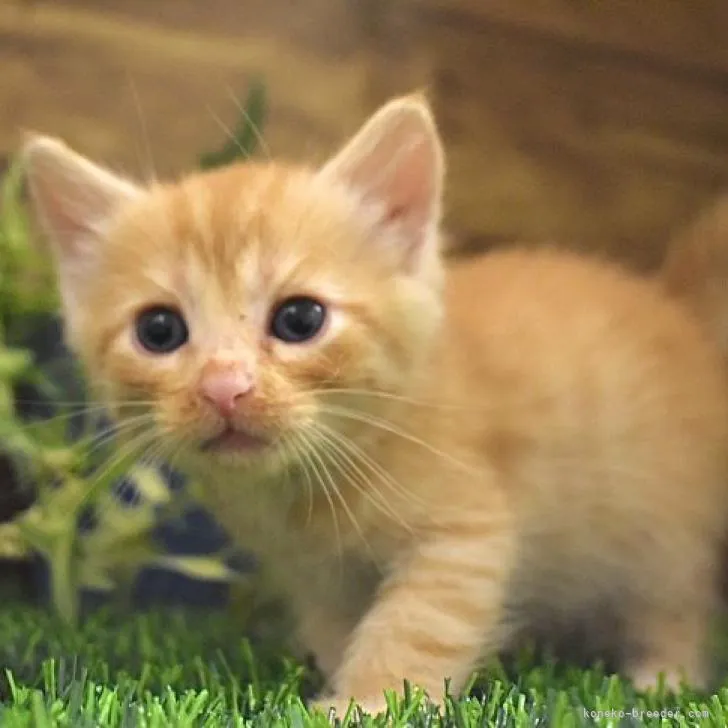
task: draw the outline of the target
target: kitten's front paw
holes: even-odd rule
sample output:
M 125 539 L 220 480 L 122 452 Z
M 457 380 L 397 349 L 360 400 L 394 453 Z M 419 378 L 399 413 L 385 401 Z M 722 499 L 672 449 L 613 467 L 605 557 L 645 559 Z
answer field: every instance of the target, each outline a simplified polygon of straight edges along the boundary
M 310 712 L 316 710 L 321 712 L 326 715 L 343 720 L 349 710 L 352 701 L 338 696 L 334 695 L 329 697 L 321 697 L 311 702 L 309 707 Z M 357 706 L 365 713 L 373 716 L 386 712 L 387 708 L 386 702 L 383 695 L 380 700 L 374 699 L 357 700 L 353 709 L 354 712 Z
M 656 667 L 646 666 L 642 668 L 634 670 L 630 676 L 636 691 L 644 693 L 655 691 L 661 686 L 668 692 L 677 693 L 681 692 L 685 686 L 700 690 L 704 687 L 705 680 L 699 675 L 686 675 L 684 671 L 676 670 L 661 671 Z

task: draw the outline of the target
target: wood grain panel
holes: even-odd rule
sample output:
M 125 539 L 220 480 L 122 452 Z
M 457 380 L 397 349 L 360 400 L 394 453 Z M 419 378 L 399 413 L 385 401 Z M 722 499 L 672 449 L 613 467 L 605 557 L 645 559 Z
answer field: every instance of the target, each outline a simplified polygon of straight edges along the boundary
M 477 18 L 500 24 L 504 31 L 517 29 L 535 36 L 548 36 L 609 50 L 610 52 L 638 56 L 682 72 L 687 69 L 709 72 L 728 71 L 728 45 L 725 40 L 728 27 L 728 3 L 716 0 L 574 0 L 401 0 L 421 9 L 459 15 L 464 18 Z
M 439 14 L 437 22 L 420 22 L 423 45 L 433 48 L 436 79 L 434 90 L 439 116 L 449 142 L 452 177 L 461 180 L 479 179 L 478 185 L 454 187 L 450 208 L 453 222 L 464 236 L 477 239 L 486 218 L 501 227 L 489 230 L 506 236 L 553 237 L 582 248 L 619 249 L 619 254 L 641 267 L 650 267 L 660 258 L 662 238 L 676 225 L 683 223 L 728 181 L 728 76 L 677 72 L 648 60 L 547 34 L 537 36 L 503 28 L 486 17 Z
M 264 134 L 274 154 L 318 160 L 389 96 L 423 86 L 430 91 L 449 151 L 448 222 L 459 245 L 480 248 L 510 238 L 553 239 L 581 249 L 602 250 L 644 269 L 660 260 L 666 235 L 701 209 L 728 181 L 728 46 L 722 41 L 728 22 L 728 4 L 720 0 L 609 0 L 309 0 L 305 3 L 288 0 L 0 0 L 0 153 L 16 148 L 21 126 L 61 135 L 90 155 L 134 173 L 148 173 L 150 152 L 160 175 L 176 174 L 193 164 L 199 151 L 219 142 L 238 112 L 230 95 L 242 93 L 252 76 L 261 75 L 268 84 L 272 112 Z

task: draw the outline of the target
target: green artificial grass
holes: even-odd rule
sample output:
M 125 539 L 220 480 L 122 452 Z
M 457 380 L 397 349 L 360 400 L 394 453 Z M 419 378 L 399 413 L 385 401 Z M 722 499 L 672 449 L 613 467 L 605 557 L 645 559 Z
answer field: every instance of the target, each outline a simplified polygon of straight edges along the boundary
M 253 648 L 230 616 L 216 613 L 170 611 L 123 616 L 109 612 L 98 612 L 86 619 L 81 629 L 69 628 L 48 612 L 23 606 L 4 607 L 0 614 L 0 660 L 5 668 L 0 683 L 0 726 L 6 728 L 68 726 L 79 728 L 189 726 L 211 728 L 246 726 L 326 726 L 329 720 L 321 714 L 310 716 L 304 704 L 320 684 L 317 678 L 301 665 L 285 658 L 276 646 Z M 629 685 L 597 668 L 588 671 L 540 664 L 525 654 L 507 671 L 500 665 L 486 671 L 474 685 L 473 697 L 450 701 L 440 710 L 426 703 L 416 691 L 409 691 L 402 700 L 391 699 L 389 715 L 376 718 L 361 716 L 355 710 L 342 725 L 389 726 L 490 726 L 522 728 L 533 726 L 720 726 L 728 726 L 728 686 L 709 696 L 686 691 L 678 697 L 636 695 Z M 658 711 L 671 711 L 661 718 Z

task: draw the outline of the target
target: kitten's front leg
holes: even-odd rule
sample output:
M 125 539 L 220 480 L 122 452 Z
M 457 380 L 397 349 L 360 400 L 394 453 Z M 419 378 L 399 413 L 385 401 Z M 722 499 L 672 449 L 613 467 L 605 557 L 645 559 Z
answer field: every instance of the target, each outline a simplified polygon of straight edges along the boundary
M 354 625 L 352 621 L 346 618 L 341 611 L 324 601 L 318 604 L 307 602 L 298 605 L 298 632 L 300 640 L 313 654 L 318 668 L 324 675 L 327 680 L 331 680 L 332 676 L 343 660 L 346 644 L 353 630 Z
M 329 682 L 344 659 L 345 650 L 356 624 L 360 621 L 366 604 L 370 603 L 379 578 L 378 572 L 374 572 L 375 578 L 360 564 L 350 558 L 343 562 L 337 560 L 327 568 L 327 562 L 317 560 L 313 570 L 300 565 L 297 577 L 292 577 L 289 571 L 286 587 L 297 622 L 297 631 L 300 642 L 314 655 L 318 667 Z
M 475 522 L 471 517 L 417 545 L 409 557 L 383 586 L 374 604 L 354 631 L 342 665 L 332 681 L 333 697 L 317 701 L 317 707 L 326 711 L 332 706 L 343 712 L 352 697 L 369 712 L 379 712 L 385 709 L 384 691 L 390 688 L 400 693 L 405 679 L 426 691 L 432 700 L 442 700 L 446 678 L 450 680 L 451 690 L 458 691 L 470 676 L 480 657 L 500 648 L 504 637 L 502 621 L 506 584 L 513 562 L 514 538 L 511 523 Z

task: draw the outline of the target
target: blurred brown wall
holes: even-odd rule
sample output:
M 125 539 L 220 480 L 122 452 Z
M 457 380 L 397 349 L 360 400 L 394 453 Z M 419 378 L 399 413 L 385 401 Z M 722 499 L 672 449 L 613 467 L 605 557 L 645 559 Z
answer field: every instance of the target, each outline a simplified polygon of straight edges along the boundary
M 268 86 L 271 108 L 265 136 L 274 155 L 319 159 L 390 95 L 424 87 L 430 92 L 448 147 L 450 163 L 448 222 L 458 245 L 481 246 L 511 238 L 554 239 L 579 248 L 605 250 L 642 268 L 659 261 L 665 236 L 704 206 L 728 181 L 728 2 L 719 0 L 271 0 L 0 0 L 0 152 L 13 152 L 22 126 L 60 135 L 86 153 L 133 174 L 148 174 L 151 161 L 160 175 L 176 174 L 193 165 L 199 153 L 223 140 L 220 124 L 232 125 L 237 113 L 231 94 L 241 95 L 252 75 L 261 74 Z

